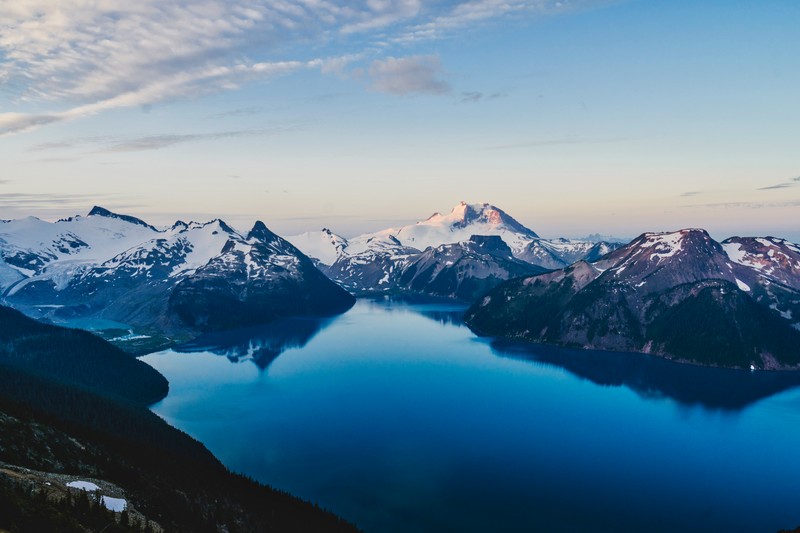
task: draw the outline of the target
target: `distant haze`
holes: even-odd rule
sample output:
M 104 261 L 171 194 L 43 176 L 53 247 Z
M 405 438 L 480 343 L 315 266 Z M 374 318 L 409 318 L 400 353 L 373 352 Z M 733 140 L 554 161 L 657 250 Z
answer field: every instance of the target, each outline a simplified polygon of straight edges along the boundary
M 631 0 L 409 1 L 284 3 L 209 0 L 202 3 L 146 0 L 132 4 L 116 0 L 88 7 L 78 0 L 33 0 L 0 6 L 3 31 L 0 35 L 0 219 L 35 215 L 48 220 L 86 212 L 96 204 L 158 224 L 220 217 L 243 229 L 259 218 L 281 235 L 326 227 L 346 236 L 407 224 L 450 209 L 460 201 L 494 203 L 543 237 L 601 235 L 633 237 L 642 232 L 703 226 L 715 237 L 768 234 L 800 241 L 800 160 L 797 140 L 800 33 L 800 2 L 651 2 Z

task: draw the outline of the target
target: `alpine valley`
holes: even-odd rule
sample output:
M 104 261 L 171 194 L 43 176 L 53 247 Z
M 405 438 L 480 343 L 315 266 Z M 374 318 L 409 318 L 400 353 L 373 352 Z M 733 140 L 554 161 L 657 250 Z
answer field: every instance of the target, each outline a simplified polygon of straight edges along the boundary
M 203 332 L 255 325 L 288 316 L 320 316 L 338 314 L 353 305 L 355 295 L 382 293 L 418 294 L 470 302 L 502 281 L 568 265 L 579 259 L 595 259 L 619 245 L 615 243 L 542 239 L 501 210 L 488 204 L 469 205 L 462 202 L 447 215 L 436 214 L 417 224 L 346 239 L 328 230 L 281 239 L 258 221 L 249 232 L 238 232 L 219 218 L 205 223 L 176 221 L 171 227 L 157 228 L 137 218 L 95 207 L 85 216 L 76 216 L 50 223 L 33 217 L 0 222 L 0 289 L 4 302 L 35 318 L 103 331 L 107 338 L 138 354 L 181 342 Z
M 786 369 L 800 366 L 800 247 L 779 238 L 731 238 L 719 243 L 701 229 L 644 234 L 625 245 L 618 241 L 545 239 L 493 205 L 460 203 L 447 214 L 436 213 L 421 222 L 346 239 L 328 229 L 281 238 L 259 221 L 247 232 L 240 232 L 218 219 L 203 223 L 179 221 L 160 229 L 139 219 L 95 207 L 88 214 L 51 222 L 30 218 L 0 222 L 0 288 L 4 303 L 40 320 L 101 331 L 105 338 L 135 354 L 185 342 L 203 333 L 258 325 L 289 317 L 321 317 L 339 314 L 352 307 L 356 296 L 400 295 L 475 303 L 467 314 L 467 324 L 480 334 L 575 347 L 651 353 L 680 361 L 717 366 Z

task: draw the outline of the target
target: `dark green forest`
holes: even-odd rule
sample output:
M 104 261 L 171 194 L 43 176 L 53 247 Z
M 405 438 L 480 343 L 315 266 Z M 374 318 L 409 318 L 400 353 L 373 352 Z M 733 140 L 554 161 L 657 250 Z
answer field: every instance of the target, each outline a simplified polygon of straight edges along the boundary
M 130 506 L 168 531 L 191 532 L 216 531 L 292 531 L 301 532 L 356 531 L 353 527 L 318 507 L 228 471 L 203 445 L 171 426 L 148 410 L 146 404 L 166 393 L 166 380 L 151 368 L 89 333 L 40 324 L 12 310 L 0 309 L 0 462 L 36 470 L 102 479 L 123 488 Z M 143 531 L 151 527 L 146 524 L 121 523 L 127 513 L 111 514 L 101 506 L 73 497 L 71 501 L 48 496 L 45 487 L 20 483 L 0 472 L 0 528 L 15 532 L 70 531 L 97 530 L 103 520 L 109 531 Z

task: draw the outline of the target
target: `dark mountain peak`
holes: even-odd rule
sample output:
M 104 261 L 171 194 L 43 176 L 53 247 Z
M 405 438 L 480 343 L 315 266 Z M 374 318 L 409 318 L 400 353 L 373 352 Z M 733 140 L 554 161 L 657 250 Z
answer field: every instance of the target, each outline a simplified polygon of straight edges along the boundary
M 117 214 L 99 206 L 94 206 L 88 214 L 88 216 L 97 216 L 118 219 L 133 224 L 148 228 L 154 231 L 158 231 L 156 228 L 140 219 L 129 215 Z
M 494 235 L 490 236 L 480 235 L 472 235 L 467 243 L 469 244 L 471 249 L 480 252 L 488 253 L 494 255 L 500 255 L 510 257 L 512 256 L 512 250 L 504 240 L 500 236 Z
M 215 219 L 210 222 L 212 223 L 216 223 L 219 225 L 220 229 L 226 232 L 226 233 L 235 234 L 236 232 L 235 230 L 224 221 L 221 219 Z
M 189 226 L 187 223 L 181 220 L 177 220 L 171 227 L 170 229 L 173 230 L 187 229 Z
M 254 225 L 247 235 L 247 240 L 254 238 L 264 242 L 271 242 L 279 238 L 272 232 L 271 232 L 263 222 L 259 220 L 260 221 L 256 221 Z

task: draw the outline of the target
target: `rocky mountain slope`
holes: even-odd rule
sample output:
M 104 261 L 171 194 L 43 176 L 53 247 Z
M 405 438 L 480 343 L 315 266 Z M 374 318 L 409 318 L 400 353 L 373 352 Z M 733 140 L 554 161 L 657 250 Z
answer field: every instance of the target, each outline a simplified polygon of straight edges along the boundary
M 333 314 L 347 309 L 355 300 L 318 271 L 311 260 L 289 243 L 274 234 L 259 221 L 246 235 L 238 232 L 220 220 L 203 223 L 178 221 L 172 227 L 160 230 L 136 218 L 118 214 L 96 207 L 85 217 L 78 216 L 52 223 L 31 218 L 0 223 L 0 289 L 4 301 L 32 316 L 59 321 L 104 321 L 117 328 L 182 335 L 185 331 L 204 331 L 253 324 L 292 314 Z M 186 307 L 189 297 L 197 301 L 190 310 Z
M 354 527 L 315 506 L 227 471 L 203 445 L 172 427 L 149 410 L 145 405 L 166 395 L 166 381 L 157 371 L 87 332 L 40 324 L 14 310 L 0 306 L 0 531 L 173 531 L 178 532 L 217 531 L 240 532 L 265 531 L 357 531 Z M 100 499 L 82 497 L 81 491 L 69 488 L 68 483 L 88 479 L 119 502 L 124 502 L 125 511 L 104 509 Z
M 327 229 L 286 238 L 305 253 L 316 260 L 319 267 L 330 277 L 353 293 L 386 292 L 410 292 L 468 300 L 485 290 L 510 277 L 548 269 L 561 268 L 584 258 L 593 260 L 617 247 L 617 243 L 561 239 L 543 239 L 500 209 L 489 204 L 467 204 L 462 202 L 445 215 L 437 213 L 418 223 L 345 239 Z M 455 261 L 452 255 L 470 248 L 459 245 L 473 241 L 471 251 L 458 259 L 458 285 L 473 289 L 442 288 L 443 276 L 438 282 L 419 275 L 421 267 L 442 276 L 441 271 L 451 271 Z M 505 247 L 501 254 L 487 254 L 485 249 L 476 256 L 475 238 L 493 237 Z M 515 261 L 510 271 L 510 258 Z
M 616 351 L 637 351 L 655 354 L 678 360 L 718 366 L 768 368 L 794 368 L 800 366 L 800 324 L 791 321 L 791 311 L 797 303 L 799 286 L 794 283 L 790 274 L 779 274 L 776 265 L 793 263 L 793 246 L 768 240 L 773 245 L 787 251 L 785 255 L 752 245 L 760 240 L 730 239 L 723 245 L 715 241 L 703 230 L 688 229 L 670 233 L 647 233 L 593 263 L 581 261 L 565 269 L 507 282 L 499 286 L 474 305 L 466 315 L 467 323 L 479 333 L 555 344 Z
M 515 258 L 507 244 L 498 236 L 481 236 L 473 235 L 468 241 L 431 247 L 412 258 L 404 265 L 397 278 L 397 286 L 412 292 L 423 292 L 427 294 L 471 302 L 501 282 L 513 278 L 544 272 L 545 269 Z

